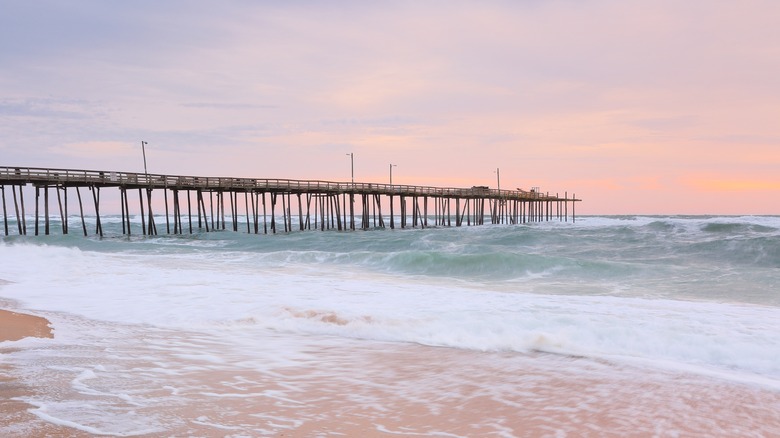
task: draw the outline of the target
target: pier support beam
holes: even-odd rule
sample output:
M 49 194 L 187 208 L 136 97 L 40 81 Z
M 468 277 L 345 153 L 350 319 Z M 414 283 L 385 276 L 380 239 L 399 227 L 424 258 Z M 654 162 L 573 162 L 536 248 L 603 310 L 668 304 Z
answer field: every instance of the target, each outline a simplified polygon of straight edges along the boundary
M 84 216 L 83 206 L 82 199 L 80 195 L 79 187 L 77 185 L 76 190 L 77 196 L 79 204 L 80 215 L 83 229 L 84 236 L 86 237 L 88 234 Z
M 92 193 L 95 208 L 96 222 L 96 234 L 103 238 L 103 230 L 100 217 L 100 212 L 99 214 L 100 209 L 99 205 L 100 197 L 100 187 L 92 185 L 94 186 L 90 186 Z

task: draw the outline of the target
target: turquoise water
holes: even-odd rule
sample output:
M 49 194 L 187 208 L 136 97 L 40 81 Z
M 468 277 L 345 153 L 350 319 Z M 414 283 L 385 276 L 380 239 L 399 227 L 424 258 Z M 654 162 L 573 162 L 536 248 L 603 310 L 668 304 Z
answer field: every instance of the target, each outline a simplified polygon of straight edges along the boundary
M 780 306 L 780 217 L 669 217 L 623 216 L 619 217 L 582 217 L 577 223 L 553 222 L 529 225 L 495 225 L 474 227 L 355 231 L 309 231 L 265 236 L 227 231 L 151 237 L 122 235 L 118 216 L 104 219 L 106 238 L 66 235 L 4 237 L 1 248 L 5 259 L 16 258 L 17 269 L 5 264 L 0 278 L 24 284 L 25 278 L 19 271 L 29 270 L 30 279 L 52 282 L 63 288 L 72 280 L 75 297 L 83 286 L 78 278 L 63 281 L 64 271 L 49 275 L 40 272 L 40 260 L 70 258 L 64 263 L 90 263 L 91 276 L 112 281 L 117 270 L 125 274 L 129 288 L 152 287 L 156 282 L 165 289 L 165 280 L 190 273 L 223 294 L 222 285 L 229 285 L 228 295 L 243 299 L 251 293 L 250 284 L 259 281 L 278 283 L 281 290 L 292 284 L 310 284 L 307 291 L 330 312 L 365 311 L 339 307 L 340 293 L 331 289 L 340 279 L 358 289 L 376 290 L 377 301 L 389 306 L 405 306 L 403 294 L 415 290 L 423 299 L 450 293 L 462 306 L 454 311 L 469 315 L 468 307 L 479 308 L 486 295 L 511 306 L 552 300 L 559 311 L 569 313 L 580 300 L 593 301 L 593 307 L 634 309 L 637 302 L 671 306 L 670 310 L 695 320 L 698 310 L 715 305 L 724 306 L 724 319 L 734 310 L 774 314 Z M 43 292 L 38 300 L 5 291 L 5 295 L 44 309 L 80 312 L 73 307 L 60 308 Z M 491 314 L 483 324 L 495 324 L 503 330 L 533 330 L 510 320 L 495 321 Z M 482 341 L 497 348 L 522 348 L 509 337 Z M 622 348 L 606 339 L 597 349 L 620 355 Z M 183 306 L 181 318 L 207 310 Z M 426 341 L 407 333 L 398 335 L 398 340 Z M 169 292 L 187 297 L 192 291 L 173 288 Z M 100 305 L 84 316 L 101 318 Z M 289 304 L 281 300 L 270 304 L 280 309 Z M 637 316 L 653 323 L 654 313 Z M 143 305 L 154 308 L 154 296 Z M 713 345 L 723 341 L 713 336 Z M 417 309 L 423 317 L 427 309 Z M 105 304 L 111 306 L 110 295 Z
M 262 265 L 281 267 L 290 265 L 351 267 L 369 272 L 479 284 L 522 292 L 560 293 L 575 295 L 604 295 L 745 303 L 780 306 L 780 217 L 686 217 L 614 216 L 609 217 L 582 217 L 576 224 L 553 222 L 530 225 L 391 230 L 375 230 L 364 232 L 312 231 L 259 235 L 228 231 L 148 237 L 138 235 L 140 230 L 130 237 L 122 236 L 118 217 L 103 218 L 106 238 L 82 237 L 72 224 L 78 220 L 71 217 L 71 235 L 61 236 L 58 222 L 52 223 L 52 236 L 9 236 L 2 239 L 7 244 L 24 244 L 76 248 L 85 251 L 113 253 L 204 255 L 253 254 Z

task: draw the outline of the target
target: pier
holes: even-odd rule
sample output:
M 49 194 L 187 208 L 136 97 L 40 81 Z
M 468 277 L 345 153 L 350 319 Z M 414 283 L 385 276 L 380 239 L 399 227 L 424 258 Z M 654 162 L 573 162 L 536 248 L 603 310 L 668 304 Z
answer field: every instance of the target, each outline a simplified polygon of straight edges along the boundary
M 303 180 L 184 176 L 107 171 L 18 167 L 0 167 L 0 186 L 4 235 L 51 234 L 51 215 L 59 215 L 62 234 L 69 234 L 74 193 L 78 211 L 78 232 L 89 235 L 85 214 L 95 216 L 94 234 L 102 237 L 104 233 L 101 221 L 101 189 L 118 189 L 123 234 L 132 235 L 131 218 L 134 210 L 141 220 L 142 235 L 177 234 L 222 230 L 243 231 L 245 218 L 246 233 L 262 234 L 311 230 L 349 230 L 379 228 L 411 228 L 476 226 L 487 224 L 522 224 L 554 220 L 575 222 L 576 196 L 542 193 L 537 189 L 498 190 L 482 186 L 467 188 L 447 188 L 392 184 Z M 23 188 L 29 184 L 34 188 L 34 206 L 25 205 Z M 33 223 L 28 223 L 26 214 L 34 210 Z M 16 227 L 9 227 L 10 218 L 16 218 Z M 50 207 L 55 196 L 57 200 L 54 213 Z

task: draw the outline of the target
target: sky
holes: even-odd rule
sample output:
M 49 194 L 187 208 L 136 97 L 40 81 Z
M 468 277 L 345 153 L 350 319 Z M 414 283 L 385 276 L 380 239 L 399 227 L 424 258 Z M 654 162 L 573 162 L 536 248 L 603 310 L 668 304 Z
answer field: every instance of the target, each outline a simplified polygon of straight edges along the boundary
M 357 1 L 220 1 L 0 0 L 0 166 L 46 167 L 143 172 L 142 140 L 149 172 L 159 174 L 350 181 L 353 154 L 355 181 L 387 183 L 391 167 L 395 184 L 465 187 L 480 185 L 510 189 L 539 187 L 542 192 L 580 197 L 577 214 L 780 214 L 780 1 L 673 0 Z

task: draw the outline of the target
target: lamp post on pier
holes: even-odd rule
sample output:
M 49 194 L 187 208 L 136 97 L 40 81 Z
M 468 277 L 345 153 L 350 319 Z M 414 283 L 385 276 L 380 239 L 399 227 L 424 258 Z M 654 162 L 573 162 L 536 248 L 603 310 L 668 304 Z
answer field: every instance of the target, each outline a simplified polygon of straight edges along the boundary
M 145 145 L 148 144 L 146 141 L 141 141 L 142 145 L 142 149 L 144 164 L 144 168 L 145 174 L 148 174 L 147 168 L 147 164 L 145 152 Z
M 354 153 L 347 153 L 346 155 L 350 156 L 351 160 L 351 180 L 354 185 Z
M 497 176 L 497 188 L 500 195 L 500 170 L 498 167 L 495 172 Z
M 393 191 L 395 191 L 391 188 L 391 191 L 389 196 L 390 212 L 390 228 L 393 229 L 395 228 L 394 218 L 393 205 Z M 390 178 L 390 186 L 392 186 L 393 182 L 392 181 L 392 175 L 393 167 L 397 167 L 398 166 L 394 164 L 390 164 L 389 166 Z

